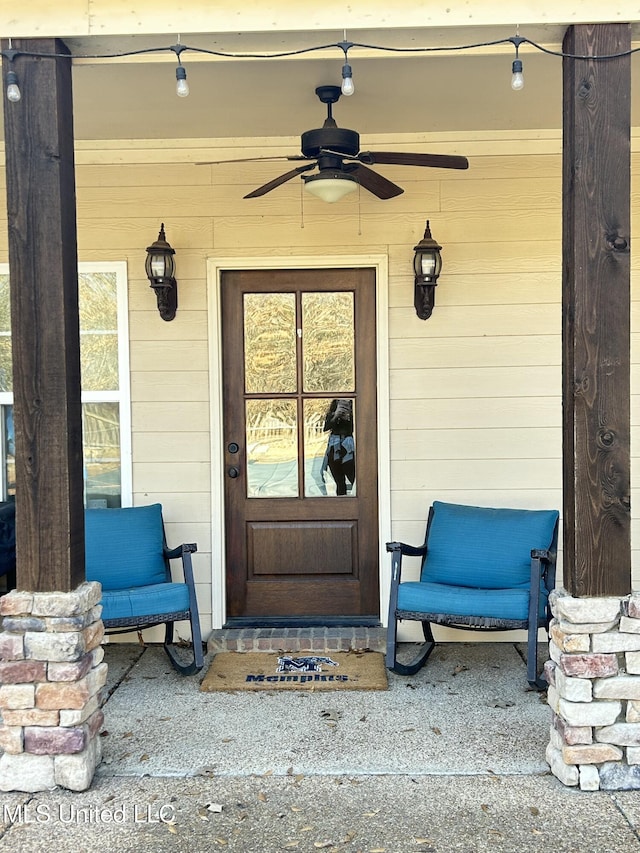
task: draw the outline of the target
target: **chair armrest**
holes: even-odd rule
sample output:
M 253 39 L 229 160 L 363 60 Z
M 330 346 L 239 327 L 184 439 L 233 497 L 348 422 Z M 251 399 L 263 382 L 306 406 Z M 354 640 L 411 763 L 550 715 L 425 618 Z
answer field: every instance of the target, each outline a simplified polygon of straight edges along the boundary
M 192 615 L 197 621 L 198 617 L 198 610 L 191 554 L 197 552 L 197 544 L 193 543 L 184 543 L 173 549 L 164 548 L 164 554 L 167 559 L 181 558 L 182 567 L 184 579 L 189 591 L 190 608 Z
M 412 546 L 405 543 L 397 542 L 388 542 L 385 549 L 392 554 L 391 578 L 389 602 L 389 625 L 395 624 L 398 595 L 398 590 L 400 582 L 402 566 L 402 559 L 403 555 L 410 556 L 424 556 L 427 551 L 426 541 L 422 546 Z
M 400 552 L 400 554 L 408 556 L 424 556 L 427 550 L 426 543 L 420 546 L 414 546 L 399 542 L 386 542 L 386 548 L 387 552 Z
M 554 588 L 555 584 L 557 553 L 552 549 L 533 549 L 531 552 L 531 585 L 536 584 L 542 579 L 547 590 L 550 591 Z
M 401 574 L 402 562 L 402 556 L 424 556 L 427 551 L 427 547 L 426 543 L 420 546 L 414 546 L 399 542 L 386 542 L 386 550 L 392 554 L 392 562 L 391 579 L 392 593 L 399 583 Z
M 187 544 L 182 544 L 175 548 L 170 549 L 165 546 L 164 553 L 165 558 L 169 559 L 173 559 L 181 557 L 186 553 L 193 553 L 197 552 L 197 544 L 193 543 L 189 543 Z
M 548 549 L 533 549 L 531 552 L 531 558 L 540 560 L 544 562 L 549 563 L 555 562 L 555 553 Z

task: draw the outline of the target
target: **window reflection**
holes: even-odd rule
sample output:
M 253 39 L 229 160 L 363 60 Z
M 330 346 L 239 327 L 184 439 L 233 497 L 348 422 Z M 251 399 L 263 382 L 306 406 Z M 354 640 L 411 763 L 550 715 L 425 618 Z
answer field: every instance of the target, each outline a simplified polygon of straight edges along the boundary
M 13 406 L 2 406 L 2 421 L 4 466 L 3 475 L 3 499 L 6 500 L 10 496 L 15 496 L 15 436 L 13 414 Z
M 275 400 L 249 400 L 246 404 L 247 491 L 247 497 L 297 497 L 299 493 L 298 486 L 298 473 L 296 404 L 294 400 L 273 399 Z
M 119 388 L 119 367 L 117 297 L 118 282 L 116 273 L 79 273 L 80 346 L 82 383 L 82 391 L 108 391 Z
M 353 402 L 347 395 L 355 393 L 355 370 L 354 293 L 350 291 L 321 291 L 317 292 L 245 293 L 243 297 L 243 326 L 247 468 L 247 498 L 344 496 L 355 493 L 355 458 Z M 307 394 L 322 395 L 309 399 Z
M 294 293 L 252 294 L 244 294 L 245 389 L 247 393 L 295 393 L 297 386 L 296 361 L 296 302 Z
M 355 340 L 354 325 L 354 296 L 352 292 L 311 292 L 302 294 L 303 342 L 303 386 L 305 391 L 310 392 L 343 393 L 353 391 L 355 386 L 354 357 Z
M 325 419 L 324 430 L 329 431 L 329 435 L 323 469 L 330 472 L 336 485 L 336 494 L 340 496 L 350 493 L 355 483 L 355 453 L 353 415 L 353 403 L 351 399 L 334 399 L 331 403 Z
M 87 507 L 100 508 L 121 506 L 122 481 L 120 411 L 118 402 L 83 403 L 83 454 L 85 485 L 85 499 Z
M 355 495 L 355 450 L 353 400 L 349 399 L 326 399 L 305 400 L 304 410 L 305 492 L 306 497 Z

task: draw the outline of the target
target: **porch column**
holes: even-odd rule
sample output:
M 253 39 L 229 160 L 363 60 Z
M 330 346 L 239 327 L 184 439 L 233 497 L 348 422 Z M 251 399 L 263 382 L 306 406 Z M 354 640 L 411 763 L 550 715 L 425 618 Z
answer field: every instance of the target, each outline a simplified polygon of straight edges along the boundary
M 567 785 L 578 785 L 585 790 L 640 788 L 640 597 L 631 594 L 630 492 L 630 55 L 599 61 L 588 57 L 625 53 L 631 49 L 629 24 L 571 26 L 565 35 L 563 53 L 581 57 L 564 59 L 563 176 L 563 451 L 564 585 L 551 597 L 552 611 L 548 700 L 553 712 L 547 759 L 553 773 Z
M 100 585 L 85 583 L 81 396 L 71 59 L 63 42 L 55 39 L 14 40 L 11 54 L 3 42 L 3 74 L 15 70 L 22 98 L 10 103 L 2 86 L 5 134 L 16 460 L 17 588 L 0 600 L 3 624 L 0 636 L 0 706 L 4 723 L 0 728 L 0 741 L 5 751 L 0 760 L 0 790 L 38 791 L 55 784 L 81 791 L 89 785 L 100 753 L 95 736 L 101 722 L 99 692 L 107 672 L 99 646 L 103 631 L 99 605 Z

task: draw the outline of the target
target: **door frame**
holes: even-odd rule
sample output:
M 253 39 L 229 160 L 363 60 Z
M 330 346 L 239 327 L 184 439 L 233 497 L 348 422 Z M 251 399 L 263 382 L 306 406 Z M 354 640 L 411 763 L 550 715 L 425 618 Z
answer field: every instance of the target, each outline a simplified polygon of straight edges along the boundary
M 376 289 L 376 326 L 378 426 L 377 434 L 378 454 L 378 520 L 380 615 L 381 623 L 386 626 L 389 583 L 388 559 L 384 543 L 390 539 L 391 524 L 390 483 L 388 316 L 388 256 L 383 254 L 349 255 L 323 255 L 296 256 L 210 257 L 207 261 L 207 293 L 209 360 L 210 442 L 211 492 L 211 585 L 212 629 L 222 628 L 226 618 L 225 555 L 225 541 L 222 394 L 221 280 L 223 272 L 231 270 L 283 269 L 370 268 L 375 269 Z

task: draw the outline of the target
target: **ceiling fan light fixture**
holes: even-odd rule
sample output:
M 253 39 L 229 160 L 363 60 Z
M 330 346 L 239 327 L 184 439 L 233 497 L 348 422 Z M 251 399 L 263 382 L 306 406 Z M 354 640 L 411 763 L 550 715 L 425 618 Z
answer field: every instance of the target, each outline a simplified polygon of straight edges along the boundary
M 358 182 L 355 177 L 338 171 L 332 171 L 328 173 L 322 173 L 310 176 L 303 176 L 305 188 L 308 192 L 326 202 L 331 203 L 338 201 L 347 195 L 357 190 L 358 186 Z

